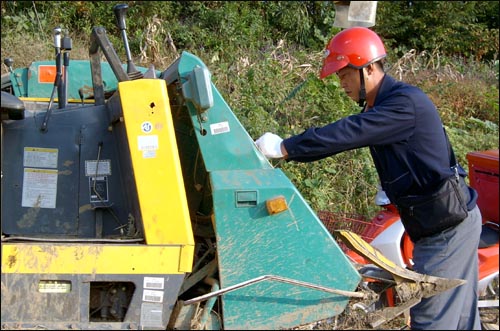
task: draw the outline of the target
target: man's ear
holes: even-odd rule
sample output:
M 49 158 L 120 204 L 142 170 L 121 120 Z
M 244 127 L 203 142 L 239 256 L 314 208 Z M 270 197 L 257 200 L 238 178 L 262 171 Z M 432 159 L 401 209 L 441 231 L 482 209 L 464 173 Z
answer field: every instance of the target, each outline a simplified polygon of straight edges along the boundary
M 376 64 L 374 63 L 372 63 L 366 66 L 366 70 L 367 74 L 372 74 L 376 68 L 375 69 Z

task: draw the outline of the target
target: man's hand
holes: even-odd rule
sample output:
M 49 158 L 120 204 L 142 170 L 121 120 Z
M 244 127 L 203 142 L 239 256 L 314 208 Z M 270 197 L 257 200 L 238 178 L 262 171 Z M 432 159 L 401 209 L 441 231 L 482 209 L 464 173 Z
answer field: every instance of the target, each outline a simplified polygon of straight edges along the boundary
M 281 143 L 283 139 L 277 135 L 269 132 L 267 132 L 255 141 L 256 145 L 267 158 L 281 158 L 284 156 L 281 150 Z

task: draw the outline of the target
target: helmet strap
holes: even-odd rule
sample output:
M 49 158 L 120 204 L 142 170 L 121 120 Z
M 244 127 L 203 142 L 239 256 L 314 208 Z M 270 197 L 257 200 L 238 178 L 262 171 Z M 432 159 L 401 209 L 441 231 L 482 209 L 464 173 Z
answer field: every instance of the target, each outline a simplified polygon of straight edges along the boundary
M 366 94 L 365 83 L 364 79 L 363 68 L 359 69 L 360 80 L 360 84 L 359 99 L 358 104 L 360 107 L 364 107 L 365 106 L 366 98 Z

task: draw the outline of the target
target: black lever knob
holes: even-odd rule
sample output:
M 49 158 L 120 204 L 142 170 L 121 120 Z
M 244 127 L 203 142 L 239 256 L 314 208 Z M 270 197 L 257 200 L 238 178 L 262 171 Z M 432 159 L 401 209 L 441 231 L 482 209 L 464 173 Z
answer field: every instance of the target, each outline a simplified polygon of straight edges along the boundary
M 126 30 L 126 24 L 125 19 L 126 13 L 128 9 L 129 8 L 127 4 L 118 4 L 113 7 L 114 14 L 115 12 L 117 27 L 121 30 Z
M 8 68 L 12 68 L 12 66 L 14 62 L 14 60 L 13 59 L 9 57 L 10 58 L 6 58 L 4 59 L 4 63 Z

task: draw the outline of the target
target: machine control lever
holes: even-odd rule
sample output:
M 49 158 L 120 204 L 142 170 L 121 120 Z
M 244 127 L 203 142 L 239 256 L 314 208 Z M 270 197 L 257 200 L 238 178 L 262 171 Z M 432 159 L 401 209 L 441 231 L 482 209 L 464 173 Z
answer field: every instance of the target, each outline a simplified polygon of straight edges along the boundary
M 122 35 L 127 61 L 127 73 L 132 80 L 142 78 L 142 74 L 138 71 L 133 62 L 127 37 L 126 30 L 125 16 L 128 9 L 128 4 L 116 4 L 113 8 L 116 18 L 117 27 L 120 29 Z

